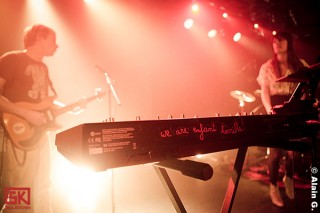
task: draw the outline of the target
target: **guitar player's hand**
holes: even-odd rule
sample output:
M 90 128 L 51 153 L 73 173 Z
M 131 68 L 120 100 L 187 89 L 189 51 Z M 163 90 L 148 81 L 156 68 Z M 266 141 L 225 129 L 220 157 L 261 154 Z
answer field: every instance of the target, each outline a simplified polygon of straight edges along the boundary
M 36 111 L 31 110 L 27 110 L 24 115 L 24 118 L 30 123 L 36 126 L 39 126 L 47 124 L 48 121 L 46 115 L 44 113 Z

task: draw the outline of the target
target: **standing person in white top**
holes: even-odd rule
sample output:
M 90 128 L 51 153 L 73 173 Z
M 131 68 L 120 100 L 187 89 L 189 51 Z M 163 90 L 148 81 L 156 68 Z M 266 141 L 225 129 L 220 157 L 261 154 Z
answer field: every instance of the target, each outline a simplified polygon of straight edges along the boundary
M 296 72 L 303 68 L 308 66 L 304 60 L 298 58 L 295 52 L 292 36 L 288 33 L 284 32 L 279 32 L 273 37 L 272 44 L 274 54 L 273 58 L 270 59 L 261 66 L 257 80 L 261 88 L 261 99 L 267 113 L 275 113 L 272 108 L 276 105 L 282 104 L 289 99 L 298 84 L 289 82 L 276 82 L 276 79 Z M 268 157 L 268 167 L 270 182 L 270 196 L 273 204 L 279 207 L 283 207 L 284 203 L 280 195 L 278 186 L 277 184 L 279 172 L 279 163 L 284 153 L 286 155 L 285 166 L 285 174 L 283 178 L 286 194 L 289 199 L 294 199 L 293 164 L 293 152 L 275 148 L 270 148 L 270 153 Z

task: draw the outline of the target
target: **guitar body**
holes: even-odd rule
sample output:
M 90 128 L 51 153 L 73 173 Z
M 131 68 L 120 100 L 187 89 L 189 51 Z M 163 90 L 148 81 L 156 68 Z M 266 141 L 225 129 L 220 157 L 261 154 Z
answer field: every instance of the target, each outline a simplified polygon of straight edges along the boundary
M 31 124 L 19 116 L 13 114 L 7 113 L 3 113 L 3 118 L 4 126 L 9 135 L 12 142 L 17 148 L 24 150 L 32 150 L 38 147 L 40 137 L 44 134 L 45 127 L 36 127 Z M 36 104 L 32 103 L 22 102 L 17 103 L 17 105 L 21 106 L 28 109 L 39 111 L 45 111 L 49 109 L 52 105 L 52 101 L 49 99 Z
M 43 112 L 46 114 L 48 122 L 47 124 L 43 126 L 37 127 L 31 124 L 21 117 L 16 115 L 4 112 L 3 115 L 3 120 L 4 126 L 13 144 L 18 148 L 26 151 L 36 149 L 39 145 L 40 139 L 45 132 L 51 130 L 55 130 L 60 127 L 54 121 L 55 117 L 63 113 L 67 112 L 76 108 L 80 106 L 84 103 L 101 98 L 105 93 L 97 89 L 95 95 L 88 98 L 84 98 L 79 101 L 69 105 L 59 108 L 54 107 L 53 100 L 54 102 L 54 97 L 50 97 L 46 99 L 39 103 L 18 102 L 16 104 L 27 109 Z

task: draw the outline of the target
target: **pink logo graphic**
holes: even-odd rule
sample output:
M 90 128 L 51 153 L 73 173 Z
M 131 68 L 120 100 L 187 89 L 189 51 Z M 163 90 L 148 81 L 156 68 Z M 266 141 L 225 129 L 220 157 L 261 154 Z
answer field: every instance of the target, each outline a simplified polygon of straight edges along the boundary
M 25 188 L 21 187 L 17 188 L 13 187 L 8 187 L 4 189 L 4 194 L 6 209 L 30 209 L 31 199 L 31 195 L 30 197 L 31 192 L 30 188 Z

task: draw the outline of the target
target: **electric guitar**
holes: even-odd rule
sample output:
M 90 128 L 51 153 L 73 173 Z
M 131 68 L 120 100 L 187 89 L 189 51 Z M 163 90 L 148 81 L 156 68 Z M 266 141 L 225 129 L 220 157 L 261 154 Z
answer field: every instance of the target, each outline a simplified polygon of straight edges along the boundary
M 24 107 L 28 109 L 37 111 L 45 113 L 47 117 L 48 123 L 43 126 L 35 126 L 31 124 L 27 121 L 21 117 L 14 114 L 3 112 L 3 123 L 6 130 L 13 144 L 18 148 L 22 150 L 28 151 L 37 148 L 40 144 L 40 139 L 45 132 L 55 130 L 60 126 L 56 124 L 55 119 L 58 115 L 68 112 L 80 107 L 85 104 L 89 102 L 100 98 L 101 99 L 105 93 L 101 91 L 96 91 L 95 95 L 87 98 L 83 98 L 76 102 L 66 106 L 58 108 L 54 106 L 52 97 L 46 99 L 39 103 L 18 102 L 17 105 Z

